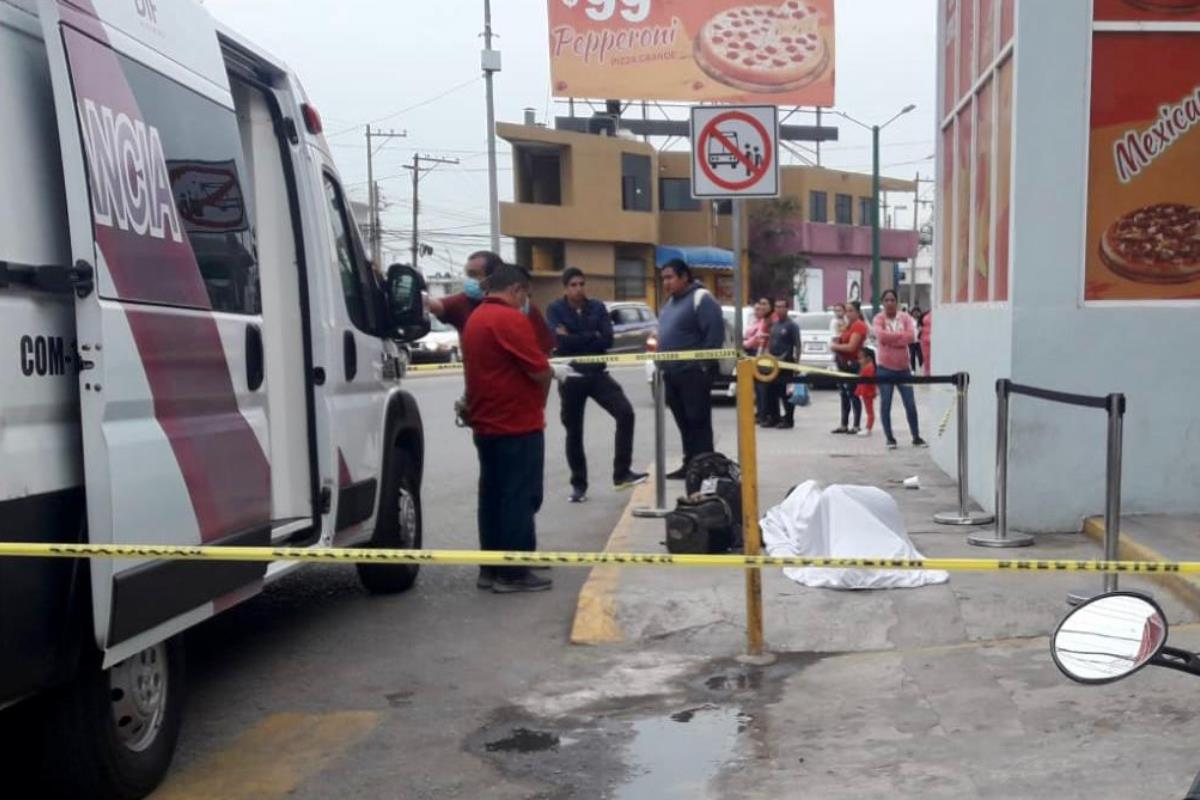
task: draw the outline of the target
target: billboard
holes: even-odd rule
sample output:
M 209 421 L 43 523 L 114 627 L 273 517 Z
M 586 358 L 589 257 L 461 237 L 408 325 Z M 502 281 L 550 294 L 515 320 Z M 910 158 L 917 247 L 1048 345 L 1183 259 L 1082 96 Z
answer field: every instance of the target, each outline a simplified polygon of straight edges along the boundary
M 748 103 L 826 107 L 834 105 L 835 51 L 834 0 L 779 0 L 755 4 L 754 0 L 549 0 L 549 41 L 553 94 L 558 97 L 609 98 L 698 102 Z
M 1137 30 L 1095 32 L 1093 41 L 1088 203 L 1084 298 L 1088 301 L 1200 300 L 1200 182 L 1195 178 L 1200 172 L 1200 42 L 1198 33 Z

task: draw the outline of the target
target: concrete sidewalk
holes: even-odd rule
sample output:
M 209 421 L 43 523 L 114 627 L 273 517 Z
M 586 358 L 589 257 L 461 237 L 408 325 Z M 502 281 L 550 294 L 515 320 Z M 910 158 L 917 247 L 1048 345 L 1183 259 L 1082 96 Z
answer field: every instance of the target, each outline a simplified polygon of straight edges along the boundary
M 1053 575 L 1030 577 L 999 573 L 955 573 L 948 584 L 908 590 L 850 592 L 805 588 L 775 570 L 764 571 L 764 611 L 768 648 L 776 652 L 843 652 L 953 644 L 1047 634 L 1065 611 L 1064 598 L 1069 591 L 1100 586 L 1099 576 Z M 811 406 L 797 410 L 795 430 L 758 430 L 760 514 L 782 499 L 791 487 L 805 480 L 877 486 L 890 492 L 899 505 L 914 543 L 925 556 L 991 558 L 1007 553 L 1019 557 L 1082 559 L 1100 557 L 1100 548 L 1087 537 L 1069 534 L 1041 535 L 1032 548 L 989 550 L 966 545 L 967 530 L 933 524 L 932 514 L 957 507 L 956 483 L 933 464 L 928 451 L 904 444 L 896 451 L 886 451 L 880 430 L 868 438 L 829 434 L 837 421 L 837 396 L 831 392 L 816 392 Z M 571 639 L 576 643 L 652 643 L 682 652 L 730 655 L 739 652 L 744 642 L 745 603 L 742 574 L 701 570 L 598 569 L 583 592 Z M 610 550 L 664 552 L 664 522 L 634 518 L 626 513 L 610 541 Z M 730 455 L 736 453 L 733 408 L 717 408 L 717 447 Z M 653 504 L 653 487 L 644 484 L 631 500 L 630 506 Z M 943 387 L 918 387 L 918 398 L 923 411 L 934 393 Z M 937 420 L 922 414 L 923 436 L 936 436 Z M 920 477 L 920 490 L 906 490 L 898 483 L 912 474 Z M 1143 580 L 1125 578 L 1126 588 L 1153 588 Z M 669 500 L 683 491 L 681 482 L 668 482 Z M 1185 608 L 1172 606 L 1172 619 L 1191 619 Z M 897 440 L 908 443 L 907 431 L 899 427 Z M 899 402 L 892 412 L 903 427 Z
M 1200 734 L 1195 678 L 1161 669 L 1147 669 L 1118 686 L 1079 687 L 1060 675 L 1050 658 L 1047 638 L 1067 610 L 1068 591 L 1100 588 L 1100 576 L 1000 573 L 952 573 L 949 584 L 916 589 L 855 592 L 803 588 L 776 571 L 764 571 L 765 639 L 779 661 L 769 668 L 743 667 L 732 661 L 745 647 L 743 576 L 737 571 L 603 568 L 594 571 L 582 594 L 571 640 L 594 645 L 575 649 L 573 673 L 546 677 L 532 694 L 514 701 L 519 715 L 505 725 L 554 731 L 566 741 L 602 735 L 619 744 L 634 777 L 602 795 L 620 798 L 894 797 L 901 798 L 1070 798 L 1182 796 L 1200 764 L 1191 744 Z M 933 525 L 931 515 L 956 506 L 955 483 L 935 467 L 925 449 L 884 450 L 882 436 L 865 439 L 829 435 L 836 423 L 837 395 L 818 391 L 810 408 L 798 409 L 795 431 L 759 430 L 760 508 L 763 512 L 795 484 L 806 479 L 880 486 L 894 494 L 918 550 L 930 557 L 1096 558 L 1101 548 L 1084 535 L 1045 535 L 1031 548 L 997 551 L 968 547 L 965 530 Z M 1121 588 L 1154 592 L 1172 624 L 1172 643 L 1184 647 L 1200 645 L 1196 615 L 1169 594 L 1138 578 L 1122 577 Z M 625 515 L 609 548 L 639 552 L 663 552 L 664 523 Z M 733 409 L 716 410 L 718 450 L 736 453 Z M 647 504 L 654 498 L 651 486 L 641 486 L 629 505 Z M 920 475 L 921 489 L 905 490 L 892 482 Z M 936 435 L 937 420 L 922 416 L 926 439 Z M 923 410 L 940 386 L 918 390 Z

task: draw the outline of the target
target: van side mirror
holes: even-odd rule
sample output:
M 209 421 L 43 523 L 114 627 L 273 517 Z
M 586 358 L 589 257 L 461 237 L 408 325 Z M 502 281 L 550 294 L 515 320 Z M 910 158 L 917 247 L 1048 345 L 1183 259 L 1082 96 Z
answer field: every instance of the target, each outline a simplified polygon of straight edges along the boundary
M 387 279 L 387 303 L 390 321 L 389 335 L 403 342 L 413 341 L 426 335 L 430 329 L 430 321 L 424 305 L 423 292 L 425 288 L 424 277 L 413 267 L 403 264 L 393 264 L 388 268 Z

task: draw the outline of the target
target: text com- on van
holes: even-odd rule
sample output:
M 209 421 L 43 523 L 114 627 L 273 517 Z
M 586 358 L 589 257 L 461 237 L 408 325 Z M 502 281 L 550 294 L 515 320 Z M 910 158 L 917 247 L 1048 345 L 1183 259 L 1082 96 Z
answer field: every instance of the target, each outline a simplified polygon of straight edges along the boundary
M 192 0 L 0 0 L 0 449 L 0 541 L 169 544 L 411 547 L 421 545 L 422 426 L 416 402 L 398 386 L 405 366 L 396 345 L 427 332 L 419 274 L 399 264 L 378 277 L 366 259 L 316 113 L 287 67 L 218 25 Z M 0 559 L 0 709 L 31 718 L 44 779 L 65 782 L 66 796 L 135 798 L 149 793 L 167 769 L 183 709 L 180 632 L 257 593 L 293 565 L 278 563 L 16 559 Z M 370 591 L 400 591 L 413 584 L 416 569 L 367 565 L 359 573 Z

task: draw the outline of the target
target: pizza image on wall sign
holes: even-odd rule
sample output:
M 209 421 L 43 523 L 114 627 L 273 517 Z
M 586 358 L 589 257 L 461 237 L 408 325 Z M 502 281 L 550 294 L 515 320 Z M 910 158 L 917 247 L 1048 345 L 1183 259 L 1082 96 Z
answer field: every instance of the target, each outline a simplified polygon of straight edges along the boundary
M 1109 226 L 1103 235 L 1100 244 L 1100 254 L 1105 264 L 1114 272 L 1130 280 L 1146 283 L 1181 283 L 1200 278 L 1200 208 L 1177 203 L 1162 203 L 1141 208 L 1124 215 Z
M 822 16 L 817 8 L 801 0 L 789 0 L 779 5 L 747 5 L 727 10 L 711 18 L 695 39 L 694 59 L 704 72 L 721 83 L 748 91 L 790 91 L 812 82 L 824 73 L 830 62 L 829 48 L 821 30 Z

